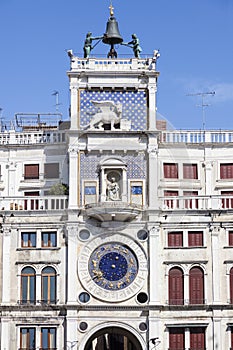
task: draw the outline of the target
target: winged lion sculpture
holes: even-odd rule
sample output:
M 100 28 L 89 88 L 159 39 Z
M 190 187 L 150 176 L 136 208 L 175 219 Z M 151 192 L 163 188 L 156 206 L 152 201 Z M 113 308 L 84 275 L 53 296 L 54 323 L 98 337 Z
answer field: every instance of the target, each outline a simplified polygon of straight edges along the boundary
M 122 104 L 119 102 L 115 103 L 112 101 L 91 101 L 91 103 L 100 110 L 96 113 L 95 113 L 90 122 L 86 127 L 86 128 L 103 130 L 103 125 L 106 124 L 110 124 L 111 126 L 111 130 L 115 130 L 115 125 L 120 123 L 121 118 L 122 114 Z

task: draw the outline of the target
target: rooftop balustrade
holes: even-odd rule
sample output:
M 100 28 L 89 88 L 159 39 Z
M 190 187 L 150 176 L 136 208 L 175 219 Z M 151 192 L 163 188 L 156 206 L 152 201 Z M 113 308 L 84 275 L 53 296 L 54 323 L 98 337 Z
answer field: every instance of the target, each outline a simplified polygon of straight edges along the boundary
M 229 143 L 233 142 L 233 131 L 231 130 L 206 130 L 192 130 L 188 131 L 186 130 L 182 130 L 178 131 L 177 130 L 173 131 L 161 131 L 160 138 L 160 143 L 173 143 L 177 144 L 182 143 L 189 143 L 193 144 L 204 143 Z
M 65 143 L 66 141 L 65 132 L 63 131 L 42 131 L 32 132 L 34 131 L 28 132 L 18 132 L 14 130 L 4 132 L 0 133 L 0 145 L 19 145 L 36 144 L 40 144 L 47 143 L 45 144 L 60 143 Z
M 115 71 L 142 70 L 142 69 L 150 71 L 151 70 L 155 70 L 155 66 L 156 58 L 143 58 L 139 59 L 133 58 L 117 58 L 113 59 L 101 58 L 91 58 L 91 57 L 87 59 L 74 56 L 72 56 L 71 63 L 71 69 L 74 70 L 88 71 L 92 70 L 97 71 Z

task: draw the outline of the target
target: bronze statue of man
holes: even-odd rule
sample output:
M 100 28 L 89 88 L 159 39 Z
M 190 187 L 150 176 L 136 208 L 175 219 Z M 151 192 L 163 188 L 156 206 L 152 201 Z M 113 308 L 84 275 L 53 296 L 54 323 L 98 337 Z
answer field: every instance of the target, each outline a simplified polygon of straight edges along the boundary
M 93 49 L 92 45 L 92 41 L 95 40 L 101 39 L 104 37 L 92 37 L 92 33 L 90 32 L 89 31 L 86 35 L 86 39 L 85 40 L 83 49 L 84 51 L 84 58 L 88 58 L 90 55 L 91 50 Z

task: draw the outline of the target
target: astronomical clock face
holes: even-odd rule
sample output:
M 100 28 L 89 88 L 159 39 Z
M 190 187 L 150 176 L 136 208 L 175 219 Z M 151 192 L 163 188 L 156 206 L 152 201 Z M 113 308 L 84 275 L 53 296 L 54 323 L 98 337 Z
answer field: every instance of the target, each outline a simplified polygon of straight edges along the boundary
M 107 290 L 116 290 L 123 289 L 130 285 L 135 279 L 137 275 L 138 271 L 138 264 L 137 259 L 133 252 L 125 245 L 114 242 L 115 243 L 104 244 L 95 249 L 91 255 L 89 261 L 88 267 L 90 275 L 92 279 L 98 286 Z
M 98 237 L 91 241 L 83 248 L 78 261 L 78 275 L 81 283 L 84 289 L 97 298 L 109 302 L 114 302 L 126 300 L 135 295 L 144 285 L 147 274 L 147 262 L 144 251 L 142 249 L 136 242 L 122 235 L 116 234 L 113 241 L 111 236 L 107 235 L 104 237 Z

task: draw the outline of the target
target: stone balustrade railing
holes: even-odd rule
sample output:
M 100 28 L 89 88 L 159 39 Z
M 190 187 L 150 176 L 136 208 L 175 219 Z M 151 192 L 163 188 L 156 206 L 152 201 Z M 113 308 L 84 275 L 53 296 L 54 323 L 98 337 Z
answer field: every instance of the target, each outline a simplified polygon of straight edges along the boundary
M 66 141 L 65 132 L 56 131 L 52 131 L 24 132 L 19 132 L 12 130 L 1 133 L 0 134 L 0 145 L 18 145 L 35 144 L 50 143 L 48 144 L 55 143 L 65 143 Z
M 56 210 L 63 210 L 67 208 L 68 208 L 68 196 L 38 196 L 40 197 L 34 196 L 24 196 L 20 197 L 1 197 L 0 200 L 0 212 L 3 211 L 35 211 Z
M 201 143 L 228 143 L 233 142 L 233 131 L 231 130 L 224 130 L 226 131 L 220 130 L 207 130 L 209 131 L 201 130 L 192 130 L 190 131 L 183 130 L 179 131 L 162 131 L 160 135 L 160 142 L 163 143 L 190 143 L 194 144 Z

